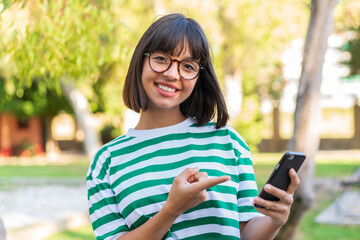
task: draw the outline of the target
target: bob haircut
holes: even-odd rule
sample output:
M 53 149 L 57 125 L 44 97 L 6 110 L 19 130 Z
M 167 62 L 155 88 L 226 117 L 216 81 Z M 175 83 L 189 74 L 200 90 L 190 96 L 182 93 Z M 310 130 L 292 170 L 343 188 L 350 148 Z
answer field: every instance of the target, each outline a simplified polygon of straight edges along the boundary
M 180 104 L 180 110 L 184 116 L 194 118 L 197 122 L 197 124 L 201 126 L 207 123 L 216 116 L 216 129 L 225 126 L 229 118 L 224 98 L 217 78 L 212 63 L 208 43 L 205 35 L 201 27 L 196 21 L 181 14 L 170 14 L 162 17 L 157 20 L 148 28 L 139 41 L 133 54 L 123 88 L 123 99 L 126 106 L 136 112 L 145 111 L 148 106 L 147 98 L 142 85 L 142 72 L 144 60 L 144 54 L 156 51 L 162 51 L 173 55 L 175 50 L 181 49 L 176 53 L 180 55 L 184 48 L 188 46 L 193 58 L 198 59 L 200 63 L 204 68 L 200 73 L 192 93 L 185 101 Z

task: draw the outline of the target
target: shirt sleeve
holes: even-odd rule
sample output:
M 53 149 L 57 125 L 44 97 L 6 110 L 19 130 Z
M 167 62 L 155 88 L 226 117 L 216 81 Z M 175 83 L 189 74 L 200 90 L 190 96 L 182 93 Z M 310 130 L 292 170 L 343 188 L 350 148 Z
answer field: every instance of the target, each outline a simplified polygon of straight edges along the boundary
M 89 168 L 89 169 L 86 181 L 88 190 L 88 200 L 90 220 L 97 240 L 113 240 L 130 231 L 117 206 L 116 198 L 109 182 L 108 171 L 108 166 L 106 162 L 106 158 L 102 155 L 99 156 L 95 155 Z
M 238 202 L 238 207 L 239 221 L 244 222 L 248 221 L 252 218 L 258 216 L 264 216 L 256 210 L 253 205 L 253 200 L 255 196 L 258 196 L 258 190 L 253 167 L 250 152 L 245 152 L 238 158 L 239 180 L 239 184 L 237 196 Z
M 237 157 L 237 161 L 238 175 L 239 181 L 237 193 L 237 200 L 239 220 L 241 222 L 246 222 L 254 217 L 259 216 L 264 216 L 260 213 L 253 207 L 253 200 L 255 196 L 258 196 L 258 191 L 251 155 L 250 151 L 248 146 L 244 140 L 235 130 L 230 128 L 233 131 L 230 131 L 230 137 L 232 138 L 235 155 Z

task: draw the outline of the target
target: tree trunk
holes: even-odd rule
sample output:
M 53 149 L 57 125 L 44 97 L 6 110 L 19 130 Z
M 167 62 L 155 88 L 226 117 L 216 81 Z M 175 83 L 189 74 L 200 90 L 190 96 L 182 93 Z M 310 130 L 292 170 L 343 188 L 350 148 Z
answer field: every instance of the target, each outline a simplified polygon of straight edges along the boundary
M 281 146 L 280 127 L 280 113 L 279 108 L 278 106 L 274 106 L 272 114 L 273 124 L 273 136 L 271 140 L 271 147 L 272 151 L 279 151 L 281 150 Z
M 355 103 L 353 111 L 354 111 L 354 131 L 353 144 L 353 148 L 360 148 L 360 99 L 357 99 L 356 103 Z
M 307 153 L 307 158 L 299 172 L 301 183 L 295 194 L 293 204 L 288 222 L 283 226 L 276 239 L 294 239 L 297 227 L 305 211 L 311 207 L 314 201 L 315 197 L 313 181 L 314 169 L 314 158 L 319 146 L 320 125 L 321 115 L 320 101 L 321 95 L 320 90 L 322 75 L 322 68 L 327 47 L 327 41 L 332 29 L 332 22 L 333 20 L 332 13 L 337 0 L 312 0 L 311 5 L 311 14 L 303 56 L 302 71 L 296 103 L 296 108 L 294 118 L 294 132 L 289 144 L 289 150 Z
M 84 148 L 88 157 L 92 157 L 96 151 L 100 148 L 101 144 L 100 137 L 95 128 L 92 120 L 93 118 L 92 114 L 90 110 L 88 101 L 80 91 L 76 89 L 72 84 L 65 80 L 62 84 L 63 93 L 69 100 L 70 104 L 73 108 L 76 118 L 76 120 L 80 125 L 85 134 L 84 144 Z

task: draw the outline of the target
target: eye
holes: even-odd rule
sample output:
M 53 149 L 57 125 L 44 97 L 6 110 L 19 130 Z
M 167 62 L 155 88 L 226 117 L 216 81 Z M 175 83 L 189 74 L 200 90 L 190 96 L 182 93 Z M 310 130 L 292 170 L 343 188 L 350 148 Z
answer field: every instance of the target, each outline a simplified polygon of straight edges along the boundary
M 159 63 L 167 63 L 169 62 L 169 58 L 165 55 L 160 53 L 154 53 L 151 58 L 151 60 L 156 62 Z
M 157 61 L 166 61 L 166 58 L 162 56 L 155 56 L 153 59 Z
M 184 70 L 189 72 L 196 71 L 198 70 L 197 65 L 197 64 L 190 61 L 184 61 L 183 63 L 182 61 L 181 68 Z

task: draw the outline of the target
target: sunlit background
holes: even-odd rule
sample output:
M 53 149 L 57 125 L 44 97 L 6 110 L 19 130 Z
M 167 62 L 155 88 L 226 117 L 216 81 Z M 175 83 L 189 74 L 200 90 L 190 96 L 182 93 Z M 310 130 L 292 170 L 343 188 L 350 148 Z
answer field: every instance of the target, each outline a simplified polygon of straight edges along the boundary
M 245 139 L 253 153 L 255 170 L 259 188 L 263 185 L 283 152 L 287 149 L 294 130 L 294 114 L 299 83 L 302 72 L 303 54 L 308 29 L 312 0 L 282 0 L 269 1 L 261 0 L 208 0 L 188 1 L 144 0 L 84 1 L 80 0 L 38 1 L 0 1 L 0 240 L 7 239 L 77 239 L 94 239 L 88 219 L 85 180 L 88 164 L 93 153 L 103 144 L 125 133 L 138 122 L 138 114 L 126 109 L 122 100 L 123 84 L 129 63 L 136 44 L 143 33 L 154 20 L 167 13 L 179 12 L 195 19 L 203 26 L 210 43 L 215 69 L 224 92 L 231 118 L 230 123 Z M 352 222 L 329 225 L 318 217 L 350 188 L 356 190 L 359 201 L 360 128 L 360 2 L 356 0 L 339 0 L 332 12 L 332 29 L 327 41 L 327 46 L 322 69 L 320 107 L 322 114 L 320 125 L 320 144 L 315 159 L 316 164 L 314 185 L 320 195 L 299 226 L 296 239 L 343 239 L 359 239 L 360 209 Z M 354 185 L 344 185 L 349 179 L 353 181 Z

